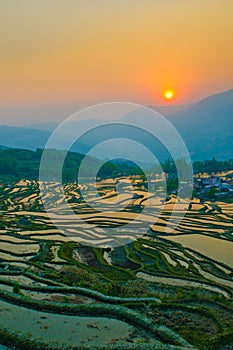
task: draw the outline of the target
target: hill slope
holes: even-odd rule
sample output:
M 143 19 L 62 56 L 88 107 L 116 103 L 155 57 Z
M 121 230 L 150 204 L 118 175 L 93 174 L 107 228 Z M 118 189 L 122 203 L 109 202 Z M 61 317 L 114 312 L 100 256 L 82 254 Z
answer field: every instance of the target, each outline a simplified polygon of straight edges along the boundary
M 187 145 L 193 160 L 201 160 L 215 158 L 220 160 L 233 158 L 233 130 L 232 126 L 233 118 L 233 89 L 228 91 L 213 95 L 187 107 L 185 110 L 183 106 L 177 113 L 171 115 L 167 115 L 167 119 L 177 128 Z M 52 131 L 48 131 L 49 128 L 43 127 L 44 130 L 22 127 L 0 126 L 0 143 L 3 147 L 22 148 L 32 150 L 44 147 Z M 97 136 L 91 133 L 85 137 L 78 143 L 74 144 L 72 150 L 82 153 L 87 153 L 92 146 L 104 139 L 114 137 L 116 129 L 111 133 L 104 130 Z M 152 142 L 147 135 L 140 135 L 135 130 L 133 136 L 148 147 L 155 150 L 160 159 L 164 159 L 168 157 L 168 153 L 157 144 L 153 146 Z M 143 154 L 142 156 L 135 150 L 135 159 L 139 158 L 144 159 Z M 107 158 L 109 154 L 99 154 L 98 158 Z M 113 149 L 109 149 L 110 155 L 114 155 L 116 150 L 113 146 Z M 84 123 L 91 123 L 86 119 Z M 121 146 L 118 142 L 117 150 Z M 122 133 L 125 138 L 127 134 Z M 122 157 L 124 156 L 124 152 L 122 152 Z M 125 155 L 128 154 L 126 149 Z
M 232 126 L 233 118 L 233 88 L 232 90 L 211 96 L 197 103 L 187 110 L 180 112 L 168 117 L 168 119 L 178 130 L 184 139 L 193 159 L 197 159 L 201 160 L 215 157 L 218 159 L 229 159 L 233 157 L 233 130 Z

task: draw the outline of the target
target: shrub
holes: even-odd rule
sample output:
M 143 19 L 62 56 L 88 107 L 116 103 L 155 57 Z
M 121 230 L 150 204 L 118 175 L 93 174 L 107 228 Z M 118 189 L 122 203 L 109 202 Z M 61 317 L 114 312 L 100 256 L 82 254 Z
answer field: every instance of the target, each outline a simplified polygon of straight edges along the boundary
M 100 282 L 99 278 L 98 277 L 95 273 L 89 272 L 88 270 L 74 266 L 69 266 L 63 268 L 60 274 L 63 282 L 66 284 L 74 286 L 77 285 L 84 286 L 88 286 L 96 284 Z
M 70 301 L 68 297 L 66 296 L 64 296 L 62 300 L 63 303 L 70 303 Z
M 149 296 L 153 295 L 153 292 L 147 282 L 142 280 L 134 280 L 125 283 L 117 282 L 113 282 L 106 284 L 105 285 L 105 294 L 123 297 L 128 297 L 132 298 L 137 297 L 135 298 Z
M 22 294 L 20 288 L 20 284 L 19 286 L 18 282 L 15 282 L 13 286 L 13 293 L 18 294 Z

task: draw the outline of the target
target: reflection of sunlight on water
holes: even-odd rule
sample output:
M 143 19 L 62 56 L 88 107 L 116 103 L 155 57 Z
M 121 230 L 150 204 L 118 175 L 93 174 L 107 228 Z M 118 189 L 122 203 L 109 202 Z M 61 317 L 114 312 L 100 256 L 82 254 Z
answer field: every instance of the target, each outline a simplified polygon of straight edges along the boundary
M 169 236 L 168 239 L 174 242 L 181 243 L 185 247 L 190 248 L 213 259 L 224 263 L 233 268 L 233 242 L 225 240 L 207 236 L 196 234 L 189 234 L 191 235 L 173 236 Z

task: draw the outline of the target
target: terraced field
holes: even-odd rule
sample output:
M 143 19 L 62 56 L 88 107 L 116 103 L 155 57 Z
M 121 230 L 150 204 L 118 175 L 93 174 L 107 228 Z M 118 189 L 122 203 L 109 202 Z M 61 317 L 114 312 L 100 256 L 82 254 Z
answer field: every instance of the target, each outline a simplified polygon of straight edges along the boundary
M 98 182 L 99 200 L 94 193 L 94 183 L 89 183 L 82 188 L 75 182 L 65 185 L 62 194 L 57 183 L 42 183 L 26 180 L 15 183 L 3 184 L 0 188 L 0 270 L 1 296 L 0 319 L 1 326 L 0 337 L 2 344 L 23 349 L 95 348 L 180 349 L 192 348 L 209 349 L 229 349 L 232 345 L 233 328 L 232 315 L 233 259 L 232 253 L 233 229 L 233 203 L 213 202 L 201 203 L 195 198 L 189 206 L 185 201 L 178 201 L 174 195 L 164 202 L 159 188 L 153 193 L 148 193 L 143 182 L 139 178 L 133 180 L 134 194 L 130 199 L 127 189 L 127 179 L 123 179 L 124 186 L 120 196 L 116 192 L 116 178 Z M 46 213 L 40 195 L 39 185 L 43 188 L 49 208 Z M 123 245 L 112 247 L 112 228 L 118 233 L 116 238 Z M 66 208 L 66 200 L 79 219 L 75 219 Z M 175 227 L 185 208 L 189 208 L 181 223 Z M 101 211 L 93 208 L 89 203 L 99 201 Z M 81 189 L 87 194 L 88 204 L 83 198 Z M 118 211 L 104 210 L 110 206 Z

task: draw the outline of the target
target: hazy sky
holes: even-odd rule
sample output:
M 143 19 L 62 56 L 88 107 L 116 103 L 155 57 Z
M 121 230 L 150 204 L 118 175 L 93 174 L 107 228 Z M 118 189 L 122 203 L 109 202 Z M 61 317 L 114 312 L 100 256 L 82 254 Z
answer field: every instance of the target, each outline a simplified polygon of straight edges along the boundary
M 154 105 L 168 103 L 162 97 L 163 89 L 171 88 L 177 91 L 173 103 L 183 104 L 195 101 L 213 93 L 233 88 L 233 0 L 82 0 L 0 0 L 0 122 L 6 124 L 54 120 L 83 106 L 108 101 L 126 101 Z

